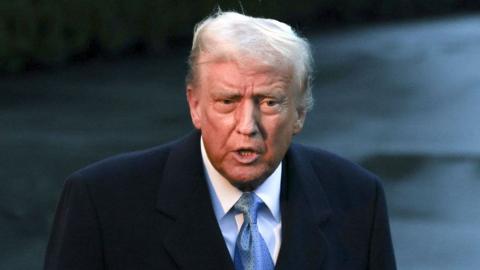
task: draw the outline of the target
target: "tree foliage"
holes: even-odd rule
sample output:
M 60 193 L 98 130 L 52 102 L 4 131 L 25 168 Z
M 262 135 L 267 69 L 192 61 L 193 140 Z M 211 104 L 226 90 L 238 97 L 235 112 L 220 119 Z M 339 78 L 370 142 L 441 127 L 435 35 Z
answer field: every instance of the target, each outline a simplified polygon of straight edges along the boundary
M 180 0 L 16 0 L 14 1 L 0 1 L 0 70 L 9 71 L 22 70 L 25 66 L 38 64 L 47 65 L 62 63 L 83 54 L 93 51 L 101 54 L 114 55 L 119 54 L 137 44 L 141 44 L 146 50 L 153 51 L 161 50 L 169 39 L 190 35 L 194 24 L 219 6 L 223 9 L 233 9 L 253 15 L 269 17 L 296 22 L 304 20 L 320 22 L 328 21 L 335 23 L 352 22 L 432 14 L 464 8 L 478 8 L 479 4 L 470 0 L 457 1 L 451 0 L 439 0 L 434 3 L 420 0 L 306 0 L 287 1 L 275 0 L 202 0 L 196 1 Z

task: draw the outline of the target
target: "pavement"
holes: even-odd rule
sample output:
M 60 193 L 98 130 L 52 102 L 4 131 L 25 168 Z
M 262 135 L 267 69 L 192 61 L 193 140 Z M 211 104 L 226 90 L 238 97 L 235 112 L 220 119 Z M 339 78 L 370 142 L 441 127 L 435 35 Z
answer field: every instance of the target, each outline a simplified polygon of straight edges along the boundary
M 480 70 L 480 14 L 454 17 L 366 26 L 309 35 L 317 65 L 314 92 L 317 104 L 308 116 L 304 131 L 297 137 L 297 141 L 318 146 L 352 159 L 376 173 L 383 179 L 391 218 L 392 233 L 399 269 L 414 270 L 444 269 L 471 270 L 480 268 L 480 139 Z M 32 72 L 0 79 L 0 149 L 4 149 L 0 163 L 0 270 L 40 269 L 54 209 L 64 178 L 73 171 L 91 162 L 116 153 L 152 146 L 174 138 L 191 129 L 183 88 L 187 48 L 180 48 L 160 57 L 135 57 L 112 60 L 101 59 L 59 69 Z
M 467 270 L 480 269 L 480 56 L 480 15 L 465 16 L 374 26 L 334 33 L 313 35 L 310 39 L 314 47 L 318 76 L 315 92 L 316 108 L 308 118 L 310 124 L 301 140 L 337 152 L 358 162 L 381 176 L 384 181 L 391 217 L 392 231 L 399 269 L 415 270 L 444 269 Z

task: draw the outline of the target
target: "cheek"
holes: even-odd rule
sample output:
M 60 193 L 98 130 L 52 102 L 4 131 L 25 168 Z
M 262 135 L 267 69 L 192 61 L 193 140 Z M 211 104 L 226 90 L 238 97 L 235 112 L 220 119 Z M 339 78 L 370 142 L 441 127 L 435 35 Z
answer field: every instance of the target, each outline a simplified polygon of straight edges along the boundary
M 210 138 L 212 144 L 216 145 L 218 149 L 219 148 L 224 147 L 227 142 L 231 134 L 234 130 L 235 125 L 235 121 L 232 115 L 228 114 L 220 114 L 209 107 L 211 109 L 207 108 L 204 112 L 204 116 L 202 120 L 202 133 Z
M 281 151 L 289 145 L 294 132 L 293 128 L 294 124 L 293 118 L 286 115 L 282 116 L 279 116 L 274 119 L 265 119 L 264 123 L 265 123 L 264 127 L 267 132 L 266 138 L 271 149 Z
M 225 131 L 230 129 L 234 124 L 234 120 L 232 116 L 227 114 L 220 114 L 216 112 L 212 109 L 206 109 L 204 113 L 205 116 L 203 120 L 204 120 L 204 124 L 215 131 L 216 132 L 225 132 Z
M 263 125 L 265 129 L 269 134 L 269 135 L 278 139 L 285 137 L 287 133 L 288 134 L 292 132 L 293 124 L 294 122 L 292 116 L 287 113 L 283 113 L 270 117 L 266 117 L 263 121 Z

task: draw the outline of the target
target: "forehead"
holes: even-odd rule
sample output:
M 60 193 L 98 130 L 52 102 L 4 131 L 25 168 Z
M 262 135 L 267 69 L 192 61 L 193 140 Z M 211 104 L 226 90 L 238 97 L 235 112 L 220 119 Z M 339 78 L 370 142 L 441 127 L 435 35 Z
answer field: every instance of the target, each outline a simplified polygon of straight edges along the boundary
M 228 87 L 240 88 L 254 85 L 256 87 L 267 86 L 265 87 L 286 88 L 290 88 L 291 82 L 291 74 L 290 70 L 283 68 L 273 67 L 254 60 L 245 60 L 240 62 L 236 61 L 220 61 L 205 61 L 199 64 L 198 74 L 200 80 L 200 84 L 212 86 L 213 85 L 220 85 Z

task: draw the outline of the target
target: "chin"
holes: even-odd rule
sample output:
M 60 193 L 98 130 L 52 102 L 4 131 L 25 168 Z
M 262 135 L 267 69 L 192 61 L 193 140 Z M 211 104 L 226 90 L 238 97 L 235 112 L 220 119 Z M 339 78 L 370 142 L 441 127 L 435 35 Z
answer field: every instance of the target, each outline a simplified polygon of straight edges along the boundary
M 249 191 L 253 191 L 265 181 L 265 179 L 255 179 L 257 180 L 241 181 L 230 181 L 231 184 L 240 190 L 244 192 Z
M 243 191 L 251 191 L 255 189 L 265 181 L 271 173 L 272 172 L 265 172 L 261 173 L 257 172 L 251 172 L 247 173 L 243 172 L 244 173 L 234 174 L 227 174 L 226 177 L 229 182 L 234 186 Z

